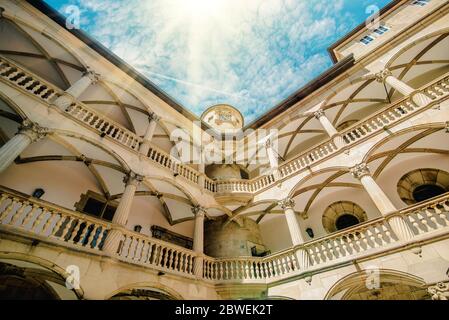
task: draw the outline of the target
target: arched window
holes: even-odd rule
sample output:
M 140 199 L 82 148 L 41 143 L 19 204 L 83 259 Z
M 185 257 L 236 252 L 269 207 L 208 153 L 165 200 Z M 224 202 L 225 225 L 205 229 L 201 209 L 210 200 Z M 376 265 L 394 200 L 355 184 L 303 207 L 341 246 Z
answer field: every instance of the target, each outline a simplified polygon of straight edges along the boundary
M 400 197 L 406 204 L 410 205 L 431 199 L 432 198 L 443 194 L 449 191 L 449 173 L 438 169 L 428 168 L 422 168 L 410 172 L 403 176 L 398 182 L 397 189 Z
M 367 214 L 361 207 L 354 203 L 349 201 L 340 201 L 334 203 L 327 207 L 323 215 L 322 222 L 325 230 L 330 233 L 348 228 L 363 222 L 367 221 Z

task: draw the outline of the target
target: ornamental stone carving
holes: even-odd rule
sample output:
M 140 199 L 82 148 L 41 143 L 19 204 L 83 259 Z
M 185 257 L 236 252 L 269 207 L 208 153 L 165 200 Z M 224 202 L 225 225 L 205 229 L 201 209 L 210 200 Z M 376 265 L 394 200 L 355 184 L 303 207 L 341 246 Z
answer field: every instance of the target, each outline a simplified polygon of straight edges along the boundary
M 19 133 L 28 136 L 31 140 L 33 142 L 40 141 L 38 140 L 42 139 L 50 132 L 49 129 L 42 127 L 28 119 L 25 119 L 22 123 L 19 128 Z
M 368 165 L 365 163 L 361 163 L 350 169 L 351 173 L 355 178 L 360 180 L 361 178 L 365 176 L 370 175 L 370 173 Z
M 433 286 L 432 286 L 427 289 L 430 295 L 432 300 L 449 300 L 449 283 L 438 283 L 437 285 Z
M 206 212 L 206 209 L 204 207 L 198 206 L 193 206 L 192 208 L 192 212 L 195 216 L 196 217 L 204 217 Z
M 152 112 L 150 112 L 148 118 L 149 118 L 149 122 L 155 121 L 156 122 L 160 121 L 161 119 L 156 113 Z
M 288 198 L 278 202 L 278 204 L 283 210 L 292 209 L 293 209 L 295 205 L 295 201 L 291 198 Z
M 4 16 L 5 9 L 2 7 L 0 7 L 0 18 L 3 18 Z
M 377 81 L 383 84 L 388 76 L 392 76 L 392 72 L 388 69 L 385 69 L 375 74 L 376 80 Z
M 96 84 L 100 79 L 101 78 L 100 74 L 97 73 L 90 68 L 88 66 L 86 70 L 83 74 L 83 76 L 85 76 L 89 77 L 92 83 L 92 84 Z
M 314 117 L 319 120 L 321 117 L 325 116 L 325 111 L 322 109 L 317 110 L 319 111 L 314 112 Z
M 131 171 L 124 177 L 123 182 L 127 185 L 133 185 L 138 186 L 144 179 L 144 177 L 135 173 Z

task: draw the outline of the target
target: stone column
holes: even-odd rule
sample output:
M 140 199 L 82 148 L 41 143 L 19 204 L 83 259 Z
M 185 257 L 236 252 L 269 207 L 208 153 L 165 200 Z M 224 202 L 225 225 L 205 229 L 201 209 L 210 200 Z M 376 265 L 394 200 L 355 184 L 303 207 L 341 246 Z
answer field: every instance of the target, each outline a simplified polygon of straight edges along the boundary
M 125 190 L 122 196 L 119 204 L 117 208 L 112 221 L 115 225 L 124 227 L 127 223 L 132 205 L 133 199 L 138 186 L 142 181 L 143 177 L 131 172 L 125 177 L 124 182 L 126 185 Z M 121 231 L 118 230 L 113 227 L 108 234 L 103 247 L 103 251 L 108 252 L 106 253 L 114 254 L 118 252 L 120 239 L 122 235 Z
M 345 144 L 342 137 L 339 134 L 337 130 L 326 116 L 324 110 L 321 109 L 313 113 L 315 117 L 320 122 L 322 126 L 325 130 L 331 139 L 332 138 L 337 147 L 340 148 L 344 147 Z
M 41 127 L 37 124 L 27 119 L 22 122 L 22 123 L 17 134 L 5 144 L 0 148 L 0 172 L 2 172 L 8 168 L 12 163 L 30 144 L 39 140 L 45 137 L 49 133 L 48 129 Z
M 192 212 L 195 217 L 194 233 L 193 246 L 193 250 L 197 255 L 194 261 L 194 273 L 198 278 L 202 278 L 203 274 L 203 270 L 204 238 L 204 222 L 206 210 L 200 206 L 196 206 L 192 208 Z
M 143 138 L 143 142 L 140 147 L 139 152 L 144 155 L 147 156 L 150 148 L 150 144 L 153 138 L 154 134 L 157 124 L 160 119 L 154 112 L 150 114 L 148 118 L 149 120 L 149 124 Z
M 52 103 L 56 107 L 61 110 L 64 111 L 79 97 L 85 92 L 89 86 L 98 82 L 100 75 L 89 69 L 83 74 L 83 77 L 76 82 Z
M 359 180 L 370 197 L 383 216 L 387 216 L 392 213 L 396 212 L 397 210 L 390 200 L 375 181 L 372 176 L 366 163 L 362 163 L 357 165 L 351 169 L 352 175 Z M 413 238 L 413 233 L 408 224 L 404 221 L 402 217 L 398 216 L 392 216 L 388 221 L 393 230 L 400 240 L 407 240 Z
M 432 101 L 429 97 L 419 92 L 416 92 L 416 90 L 402 81 L 393 76 L 391 71 L 389 69 L 385 69 L 375 75 L 378 82 L 387 84 L 405 96 L 412 96 L 412 100 L 419 106 L 424 106 L 428 104 Z
M 294 248 L 295 247 L 302 245 L 305 241 L 302 235 L 298 222 L 296 218 L 296 214 L 294 210 L 295 203 L 293 199 L 288 198 L 283 200 L 278 203 L 279 205 L 284 211 L 287 223 L 291 237 Z M 310 260 L 307 252 L 303 248 L 299 248 L 296 252 L 296 256 L 301 270 L 308 268 L 310 264 Z
M 269 139 L 265 142 L 265 146 L 272 173 L 274 176 L 275 180 L 277 180 L 280 178 L 280 174 L 278 168 L 278 158 L 276 153 L 273 147 L 273 143 L 271 139 Z

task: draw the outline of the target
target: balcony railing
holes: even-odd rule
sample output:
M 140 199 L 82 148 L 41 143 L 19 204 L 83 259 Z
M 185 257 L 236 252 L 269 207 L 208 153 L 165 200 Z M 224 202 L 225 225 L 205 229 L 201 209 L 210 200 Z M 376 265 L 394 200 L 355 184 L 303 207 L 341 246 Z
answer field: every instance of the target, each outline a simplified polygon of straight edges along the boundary
M 101 250 L 106 236 L 113 226 L 122 233 L 119 249 L 115 257 L 122 261 L 191 278 L 195 277 L 193 268 L 195 259 L 199 255 L 190 250 L 143 235 L 95 218 L 54 205 L 45 201 L 39 200 L 4 187 L 0 187 L 0 229 L 59 245 L 86 251 L 96 254 L 104 254 Z M 395 236 L 388 223 L 388 217 L 382 217 L 326 236 L 263 258 L 250 257 L 228 258 L 219 259 L 203 256 L 203 279 L 214 282 L 268 282 L 290 277 L 326 265 L 343 262 L 365 254 L 375 254 L 388 250 L 393 245 L 402 246 L 406 244 Z M 415 237 L 433 237 L 435 232 L 449 233 L 449 193 L 423 203 L 398 211 L 393 214 L 401 216 L 411 227 Z M 310 259 L 310 265 L 308 269 L 301 270 L 297 255 L 299 250 L 307 252 Z M 409 242 L 414 242 L 413 237 Z
M 152 145 L 148 155 L 148 159 L 195 184 L 204 183 L 201 187 L 213 193 L 257 193 L 273 185 L 277 182 L 273 175 L 266 175 L 250 180 L 214 181 L 208 178 L 200 179 L 201 173 L 181 163 L 164 151 Z M 357 123 L 341 132 L 340 135 L 346 144 L 345 148 L 352 147 L 367 138 L 382 131 L 387 127 L 400 122 L 427 108 L 416 105 L 409 96 L 403 99 Z M 82 103 L 76 101 L 65 112 L 77 121 L 94 130 L 100 135 L 107 137 L 132 150 L 137 151 L 142 143 L 142 139 L 134 133 Z M 0 78 L 41 99 L 48 103 L 62 94 L 62 91 L 24 68 L 19 66 L 7 58 L 0 56 Z M 280 180 L 286 179 L 306 169 L 310 166 L 326 159 L 340 151 L 331 138 L 324 142 L 305 151 L 293 159 L 280 166 Z M 447 74 L 418 90 L 435 102 L 449 96 L 449 74 Z

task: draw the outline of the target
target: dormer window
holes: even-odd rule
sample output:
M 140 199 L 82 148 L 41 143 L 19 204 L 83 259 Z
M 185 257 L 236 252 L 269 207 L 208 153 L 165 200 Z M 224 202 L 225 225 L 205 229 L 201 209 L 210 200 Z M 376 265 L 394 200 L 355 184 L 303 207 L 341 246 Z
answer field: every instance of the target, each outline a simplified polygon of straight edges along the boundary
M 413 4 L 411 5 L 420 6 L 422 7 L 427 5 L 430 1 L 431 0 L 415 0 L 411 3 Z
M 370 44 L 374 39 L 374 38 L 368 35 L 364 37 L 359 41 L 362 43 L 366 45 Z

